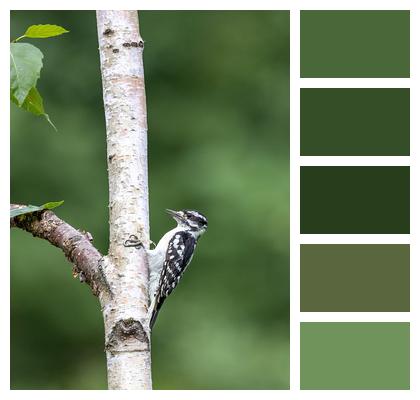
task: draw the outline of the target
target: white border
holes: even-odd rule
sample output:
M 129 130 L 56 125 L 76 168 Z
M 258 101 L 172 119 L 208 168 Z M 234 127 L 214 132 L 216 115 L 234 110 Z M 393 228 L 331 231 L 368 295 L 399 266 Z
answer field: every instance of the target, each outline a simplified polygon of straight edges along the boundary
M 419 118 L 420 102 L 420 82 L 419 78 L 420 74 L 420 50 L 419 46 L 420 30 L 420 10 L 418 2 L 415 2 L 416 7 L 411 11 L 410 32 L 410 50 L 411 58 L 410 62 L 411 76 L 410 113 L 410 151 L 411 155 L 410 180 L 410 227 L 411 231 L 410 260 L 410 308 L 411 312 L 410 321 L 410 347 L 411 361 L 410 365 L 411 369 L 410 373 L 411 387 L 413 392 L 420 394 L 420 365 L 419 361 L 420 351 L 419 343 L 420 339 L 420 332 L 419 328 L 420 316 L 420 299 L 419 284 L 420 274 L 419 270 L 420 262 L 420 249 L 419 245 L 420 235 L 420 214 L 419 210 L 420 200 L 419 181 L 420 183 L 420 165 L 419 161 L 420 153 L 420 122 Z
M 10 34 L 10 21 L 8 13 L 0 12 L 0 27 L 4 27 L 4 31 L 1 36 L 3 39 L 0 43 L 1 65 L 0 83 L 1 82 L 0 92 L 2 95 L 2 113 L 4 113 L 0 119 L 1 131 L 5 134 L 0 136 L 2 141 L 0 147 L 1 179 L 1 208 L 4 212 L 2 220 L 0 245 L 1 249 L 0 254 L 4 257 L 3 261 L 0 265 L 2 266 L 0 284 L 0 302 L 2 305 L 0 308 L 0 343 L 3 343 L 2 356 L 0 360 L 0 387 L 2 391 L 10 385 L 10 294 L 10 222 L 6 221 L 10 218 L 5 212 L 10 208 L 10 144 L 10 118 L 9 81 L 10 78 L 9 43 L 5 38 L 9 38 Z
M 303 78 L 299 80 L 300 84 L 300 88 L 410 88 L 410 78 Z
M 408 399 L 417 398 L 420 394 L 419 384 L 420 316 L 419 304 L 420 294 L 418 290 L 420 273 L 419 231 L 420 217 L 418 206 L 420 199 L 418 187 L 420 180 L 420 165 L 418 160 L 420 143 L 419 137 L 420 127 L 418 116 L 419 110 L 419 54 L 420 22 L 418 1 L 414 0 L 276 0 L 244 0 L 240 1 L 216 0 L 209 2 L 176 1 L 160 0 L 135 2 L 131 0 L 74 1 L 68 2 L 20 0 L 19 2 L 0 2 L 0 25 L 4 38 L 8 38 L 10 30 L 8 10 L 13 9 L 29 10 L 70 9 L 83 10 L 104 9 L 185 10 L 229 10 L 242 9 L 291 10 L 291 146 L 291 196 L 291 237 L 290 241 L 291 261 L 291 391 L 283 391 L 226 391 L 159 391 L 134 394 L 145 398 L 198 399 L 210 399 L 216 395 L 233 399 L 250 399 L 256 396 L 268 399 L 304 399 L 335 399 L 339 397 L 343 399 Z M 311 161 L 299 156 L 299 87 L 322 87 L 411 87 L 411 220 L 411 234 L 398 236 L 399 240 L 391 235 L 299 235 L 299 166 Z M 409 317 L 411 324 L 411 391 L 299 391 L 299 321 L 313 318 L 299 312 L 299 243 L 323 243 L 329 243 L 411 243 L 411 311 Z M 411 79 L 405 79 L 371 79 L 299 79 L 299 13 L 300 9 L 329 9 L 334 10 L 369 9 L 411 9 Z M 0 361 L 0 398 L 22 399 L 30 396 L 35 399 L 72 399 L 83 394 L 92 398 L 127 399 L 133 396 L 132 392 L 83 391 L 10 391 L 9 359 L 9 320 L 10 278 L 8 266 L 9 262 L 9 232 L 5 216 L 1 242 L 4 260 L 0 283 L 1 317 L 0 341 L 3 345 L 3 355 Z M 9 186 L 7 179 L 9 168 L 9 119 L 2 117 L 0 121 L 2 125 L 1 168 L 2 198 L 3 210 L 7 210 L 9 199 Z M 8 42 L 3 39 L 0 78 L 5 107 L 3 111 L 7 116 L 9 112 L 8 87 L 9 62 L 8 55 Z M 324 318 L 350 318 L 346 312 L 332 315 L 318 315 Z M 347 160 L 323 160 L 324 165 L 334 162 L 346 164 L 355 161 Z M 406 315 L 388 316 L 381 312 L 381 318 L 398 318 Z M 360 314 L 353 317 L 359 320 L 364 317 Z
M 416 0 L 302 0 L 261 0 L 257 1 L 253 0 L 219 0 L 195 2 L 191 0 L 177 0 L 176 2 L 168 0 L 142 0 L 137 2 L 132 0 L 120 0 L 117 2 L 114 0 L 75 0 L 66 2 L 62 1 L 59 5 L 56 0 L 40 0 L 35 3 L 31 0 L 20 0 L 15 4 L 9 5 L 5 9 L 24 10 L 79 10 L 112 9 L 122 10 L 127 9 L 158 10 L 290 10 L 294 11 L 305 10 L 401 10 L 415 9 L 416 4 Z
M 300 166 L 410 166 L 410 156 L 299 156 L 299 162 Z
M 299 234 L 299 242 L 302 244 L 411 244 L 411 235 L 405 234 L 357 234 L 359 235 L 351 234 Z
M 410 318 L 410 312 L 299 312 L 300 322 L 408 322 Z

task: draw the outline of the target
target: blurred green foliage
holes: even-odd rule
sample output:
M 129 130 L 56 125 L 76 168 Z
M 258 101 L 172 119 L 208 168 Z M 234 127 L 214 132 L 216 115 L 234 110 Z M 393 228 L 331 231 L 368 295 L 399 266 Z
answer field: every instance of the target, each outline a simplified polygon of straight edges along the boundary
M 175 223 L 162 211 L 167 208 L 197 208 L 209 218 L 209 228 L 180 287 L 162 309 L 153 334 L 153 378 L 156 389 L 287 389 L 289 385 L 289 12 L 140 12 L 140 29 L 145 42 L 144 56 L 148 110 L 151 235 L 155 241 Z M 107 252 L 107 186 L 105 133 L 95 14 L 87 11 L 18 11 L 11 14 L 12 38 L 19 36 L 31 24 L 47 23 L 58 24 L 72 31 L 59 39 L 36 42 L 45 56 L 39 87 L 43 94 L 45 104 L 59 131 L 55 134 L 45 121 L 11 106 L 11 201 L 18 203 L 42 204 L 47 201 L 64 199 L 66 203 L 55 212 L 74 226 L 91 232 L 100 251 Z M 11 387 L 17 389 L 106 389 L 106 377 L 102 321 L 97 300 L 86 286 L 71 278 L 71 266 L 57 248 L 18 229 L 11 232 Z

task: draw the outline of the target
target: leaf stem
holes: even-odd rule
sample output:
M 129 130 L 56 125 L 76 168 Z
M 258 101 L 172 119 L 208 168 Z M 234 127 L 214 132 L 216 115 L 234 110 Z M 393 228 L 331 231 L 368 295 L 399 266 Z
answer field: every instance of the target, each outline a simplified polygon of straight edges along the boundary
M 13 40 L 12 43 L 15 43 L 22 39 L 26 37 L 26 35 L 23 35 Z

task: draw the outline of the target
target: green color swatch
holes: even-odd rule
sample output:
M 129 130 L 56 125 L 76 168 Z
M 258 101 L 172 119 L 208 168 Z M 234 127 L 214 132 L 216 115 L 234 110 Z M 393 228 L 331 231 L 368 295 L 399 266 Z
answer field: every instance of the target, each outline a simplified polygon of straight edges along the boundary
M 302 312 L 410 312 L 410 250 L 409 245 L 401 244 L 305 244 L 300 246 L 300 306 Z
M 334 11 L 318 10 L 320 11 L 301 11 L 300 18 L 300 49 L 301 77 L 305 78 L 316 77 L 332 78 L 337 77 L 373 77 L 390 78 L 399 77 L 404 78 L 410 76 L 410 11 L 380 10 L 356 11 L 352 10 Z
M 306 156 L 408 156 L 410 152 L 410 90 L 406 88 L 385 88 L 373 89 L 369 88 L 347 89 L 317 89 L 301 89 L 300 103 L 301 107 L 300 129 L 301 133 L 301 155 Z
M 408 166 L 384 167 L 306 167 L 301 167 L 300 198 L 300 204 L 301 234 L 410 234 L 410 171 Z
M 300 354 L 301 371 L 300 380 L 301 389 L 335 389 L 339 390 L 358 389 L 381 389 L 385 390 L 394 389 L 409 389 L 410 356 L 409 351 L 410 336 L 408 323 L 381 322 L 377 323 L 345 322 L 324 323 L 301 323 Z

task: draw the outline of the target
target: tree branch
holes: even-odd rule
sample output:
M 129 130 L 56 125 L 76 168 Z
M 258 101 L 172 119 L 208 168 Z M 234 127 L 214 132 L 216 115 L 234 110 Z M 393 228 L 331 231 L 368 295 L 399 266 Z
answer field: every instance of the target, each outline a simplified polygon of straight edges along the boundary
M 77 271 L 82 274 L 83 278 L 90 286 L 94 294 L 98 296 L 102 290 L 108 290 L 108 287 L 101 271 L 101 261 L 103 257 L 99 251 L 91 244 L 92 236 L 87 232 L 82 232 L 76 229 L 58 217 L 51 210 L 43 210 L 43 211 L 20 215 L 10 219 L 10 226 L 22 229 L 30 233 L 34 236 L 48 241 L 53 245 L 61 249 L 67 258 L 75 267 Z M 12 204 L 11 208 L 23 207 L 20 205 Z

